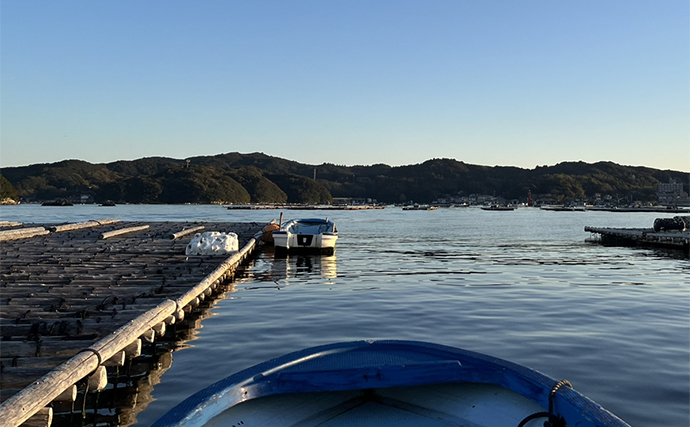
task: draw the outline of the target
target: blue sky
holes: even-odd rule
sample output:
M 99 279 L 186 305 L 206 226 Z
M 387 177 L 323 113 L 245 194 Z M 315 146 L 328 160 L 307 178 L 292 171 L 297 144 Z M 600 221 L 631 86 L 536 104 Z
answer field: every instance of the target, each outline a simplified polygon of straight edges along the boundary
M 155 156 L 179 158 L 233 152 L 258 152 L 311 164 L 331 163 L 347 165 L 416 164 L 431 158 L 452 158 L 473 164 L 532 167 L 568 161 L 612 161 L 621 164 L 690 171 L 690 8 L 688 0 L 566 0 L 270 1 L 1 0 L 0 5 L 0 167 L 80 159 L 95 163 Z

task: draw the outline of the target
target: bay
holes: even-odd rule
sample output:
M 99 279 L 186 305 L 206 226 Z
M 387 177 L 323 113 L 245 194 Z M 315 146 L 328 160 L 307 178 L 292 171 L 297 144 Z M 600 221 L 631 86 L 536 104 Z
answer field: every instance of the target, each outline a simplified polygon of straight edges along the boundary
M 690 260 L 678 252 L 655 249 L 606 247 L 588 242 L 584 226 L 650 227 L 658 213 L 558 212 L 527 208 L 504 212 L 483 211 L 475 208 L 451 208 L 428 211 L 406 211 L 391 207 L 381 210 L 351 211 L 283 211 L 286 218 L 329 217 L 336 222 L 340 235 L 335 256 L 294 256 L 276 260 L 268 249 L 254 259 L 232 288 L 214 307 L 188 346 L 174 353 L 174 361 L 152 393 L 155 399 L 138 417 L 138 425 L 147 426 L 188 395 L 240 369 L 300 348 L 339 341 L 366 339 L 402 339 L 430 341 L 486 353 L 534 368 L 556 379 L 568 379 L 577 389 L 634 426 L 685 426 L 690 424 Z M 132 221 L 222 221 L 267 223 L 281 214 L 278 210 L 228 210 L 220 206 L 100 206 L 49 207 L 24 205 L 0 207 L 0 220 L 27 222 L 71 222 L 108 218 Z

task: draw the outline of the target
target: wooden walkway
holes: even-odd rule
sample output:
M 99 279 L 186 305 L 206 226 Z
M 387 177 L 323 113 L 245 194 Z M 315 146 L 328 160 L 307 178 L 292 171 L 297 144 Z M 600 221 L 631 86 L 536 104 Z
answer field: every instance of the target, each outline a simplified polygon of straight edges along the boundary
M 265 223 L 239 223 L 123 222 L 113 220 L 60 225 L 0 223 L 0 401 L 0 426 L 51 425 L 52 414 L 51 402 L 74 402 L 77 397 L 77 384 L 87 382 L 88 390 L 102 390 L 106 387 L 109 367 L 113 369 L 141 355 L 142 344 L 151 343 L 165 334 L 166 328 L 179 322 L 217 288 L 230 280 L 239 264 L 255 250 Z M 241 251 L 230 256 L 185 256 L 185 249 L 194 232 L 206 231 L 235 232 L 239 237 Z

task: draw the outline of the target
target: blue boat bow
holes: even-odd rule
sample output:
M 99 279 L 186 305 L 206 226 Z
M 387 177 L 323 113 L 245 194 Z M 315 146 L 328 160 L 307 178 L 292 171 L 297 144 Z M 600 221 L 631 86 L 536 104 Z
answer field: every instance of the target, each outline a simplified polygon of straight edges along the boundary
M 452 384 L 490 386 L 506 389 L 534 403 L 536 418 L 551 414 L 553 420 L 562 418 L 569 427 L 630 427 L 626 423 L 577 391 L 535 370 L 491 356 L 456 348 L 423 342 L 390 340 L 392 341 L 360 341 L 331 344 L 298 351 L 260 364 L 230 376 L 191 396 L 155 423 L 153 427 L 174 426 L 201 426 L 217 415 L 243 402 L 270 396 L 290 396 L 302 393 L 323 393 L 361 390 L 364 396 L 374 396 L 377 390 L 395 390 L 402 387 L 431 386 L 441 387 Z M 517 427 L 519 422 L 529 417 L 528 413 L 520 416 L 513 425 Z M 341 405 L 343 413 L 357 405 L 352 403 L 346 408 Z M 434 409 L 414 410 L 420 413 L 432 413 Z M 486 425 L 502 425 L 488 421 Z M 397 402 L 398 409 L 406 406 Z

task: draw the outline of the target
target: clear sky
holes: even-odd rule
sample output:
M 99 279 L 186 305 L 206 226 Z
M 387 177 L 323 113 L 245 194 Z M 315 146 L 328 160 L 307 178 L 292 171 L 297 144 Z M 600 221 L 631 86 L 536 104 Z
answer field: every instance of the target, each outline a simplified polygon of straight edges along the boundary
M 203 0 L 199 1 L 153 0 L 1 0 L 0 5 L 0 166 L 18 166 L 77 158 L 95 163 L 154 156 L 178 158 L 234 152 L 258 152 L 310 164 L 332 163 L 344 165 L 415 164 L 433 158 L 452 158 L 473 164 L 531 167 L 569 161 L 612 161 L 621 164 L 690 171 L 690 8 L 688 0 L 313 0 Z

